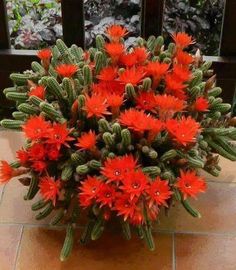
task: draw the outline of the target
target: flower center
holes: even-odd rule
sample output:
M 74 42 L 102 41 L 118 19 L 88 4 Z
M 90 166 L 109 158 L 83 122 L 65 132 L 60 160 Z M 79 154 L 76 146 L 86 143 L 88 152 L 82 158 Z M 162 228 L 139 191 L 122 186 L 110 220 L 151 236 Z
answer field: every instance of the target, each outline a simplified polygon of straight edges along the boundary
M 140 186 L 140 184 L 136 182 L 132 184 L 132 186 L 134 189 L 138 189 Z
M 155 193 L 156 196 L 159 196 L 160 194 L 159 190 L 158 192 L 157 190 Z
M 114 174 L 115 176 L 119 176 L 121 173 L 121 171 L 117 169 L 117 170 L 114 171 Z
M 92 193 L 95 193 L 97 189 L 98 188 L 94 187 L 92 189 Z
M 187 188 L 191 188 L 191 185 L 187 184 L 185 184 L 186 189 Z
M 106 193 L 105 196 L 106 198 L 110 198 L 111 197 L 111 193 Z

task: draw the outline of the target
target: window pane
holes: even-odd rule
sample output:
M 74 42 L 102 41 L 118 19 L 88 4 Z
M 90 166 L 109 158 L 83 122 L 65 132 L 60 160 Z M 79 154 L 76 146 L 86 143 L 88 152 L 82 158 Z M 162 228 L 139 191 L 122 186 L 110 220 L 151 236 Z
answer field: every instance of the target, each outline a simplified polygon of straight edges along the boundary
M 86 47 L 90 46 L 94 44 L 95 35 L 104 33 L 105 28 L 106 29 L 107 25 L 117 23 L 126 26 L 130 33 L 130 37 L 127 39 L 127 45 L 132 44 L 136 36 L 140 35 L 140 10 L 141 0 L 103 0 L 84 0 L 85 20 L 85 33 Z
M 192 35 L 197 41 L 196 47 L 199 47 L 205 55 L 219 55 L 219 47 L 221 30 L 224 5 L 225 0 L 166 0 L 164 15 L 164 32 L 166 36 L 170 33 L 178 31 L 184 31 Z
M 6 0 L 7 6 L 7 10 L 9 22 L 9 28 L 11 40 L 12 47 L 16 49 L 38 49 L 44 47 L 54 44 L 56 39 L 62 37 L 61 10 L 61 5 L 59 0 Z

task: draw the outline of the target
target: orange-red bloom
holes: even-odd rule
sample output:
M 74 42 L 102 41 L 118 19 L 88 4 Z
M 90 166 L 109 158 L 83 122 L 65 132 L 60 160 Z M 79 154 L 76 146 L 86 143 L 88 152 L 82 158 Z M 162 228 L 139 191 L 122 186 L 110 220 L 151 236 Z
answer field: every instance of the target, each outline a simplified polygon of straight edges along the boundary
M 104 96 L 100 95 L 92 95 L 90 98 L 88 95 L 86 97 L 85 106 L 84 108 L 87 113 L 87 117 L 89 118 L 94 116 L 99 118 L 102 117 L 104 117 L 102 116 L 110 113 L 107 110 L 108 105 L 106 100 Z
M 176 56 L 177 63 L 180 65 L 182 65 L 186 66 L 190 65 L 193 61 L 194 60 L 192 56 L 186 52 L 184 52 L 180 50 L 178 50 Z
M 192 75 L 188 68 L 184 67 L 186 66 L 178 65 L 174 65 L 173 69 L 172 73 L 173 72 L 174 77 L 177 81 L 179 80 L 181 82 L 186 82 L 190 80 L 188 79 L 190 79 Z
M 105 45 L 105 49 L 106 51 L 113 61 L 113 62 L 117 62 L 118 61 L 120 57 L 123 53 L 125 49 L 124 45 L 119 43 L 106 43 Z
M 187 34 L 183 32 L 178 32 L 180 33 L 174 33 L 172 36 L 173 39 L 176 44 L 177 47 L 183 49 L 189 46 L 190 45 L 195 43 L 195 41 L 192 37 Z
M 146 71 L 148 76 L 152 76 L 155 79 L 159 79 L 163 76 L 165 75 L 169 68 L 169 64 L 157 62 L 149 62 L 146 67 Z
M 116 198 L 115 203 L 114 210 L 118 211 L 117 212 L 117 216 L 121 216 L 120 215 L 124 217 L 124 221 L 125 221 L 129 218 L 132 218 L 134 214 L 137 207 L 136 204 L 137 200 L 135 199 L 131 200 L 129 194 L 122 194 Z
M 120 25 L 114 25 L 116 24 L 108 26 L 107 30 L 106 28 L 106 33 L 112 42 L 119 42 L 121 38 L 122 38 L 128 34 L 128 32 L 126 28 Z
M 74 138 L 70 137 L 69 134 L 71 133 L 72 129 L 67 129 L 67 125 L 65 122 L 64 124 L 54 123 L 52 127 L 51 131 L 48 136 L 48 140 L 47 143 L 49 144 L 53 144 L 57 147 L 58 151 L 61 147 L 63 145 L 67 147 L 70 147 L 68 143 L 69 142 L 74 140 Z
M 82 134 L 83 135 L 79 138 L 78 139 L 78 143 L 74 145 L 78 146 L 81 149 L 86 150 L 90 150 L 95 147 L 96 143 L 96 135 L 94 131 L 90 130 L 89 132 Z
M 131 172 L 127 173 L 125 178 L 123 181 L 123 186 L 120 187 L 124 192 L 129 194 L 131 201 L 134 197 L 138 197 L 147 189 L 148 185 L 148 177 L 142 172 L 143 171 L 139 169 L 135 171 L 129 171 Z
M 158 177 L 154 180 L 153 180 L 148 189 L 147 192 L 148 193 L 150 197 L 150 201 L 149 206 L 150 208 L 155 203 L 158 205 L 163 205 L 167 206 L 167 205 L 166 201 L 171 197 L 172 193 L 168 184 L 168 181 L 162 180 Z
M 36 140 L 41 139 L 47 137 L 49 132 L 50 132 L 51 126 L 51 125 L 49 122 L 45 121 L 43 117 L 41 116 L 31 116 L 22 127 L 26 137 L 32 140 Z
M 40 58 L 42 60 L 50 60 L 52 56 L 52 54 L 51 49 L 47 48 L 45 49 L 41 49 L 43 50 L 38 51 L 37 55 L 39 59 Z
M 117 76 L 117 68 L 115 67 L 110 66 L 106 67 L 101 70 L 99 75 L 97 75 L 97 77 L 99 80 L 106 81 L 113 81 Z
M 41 173 L 46 170 L 47 166 L 47 163 L 44 161 L 35 161 L 34 163 L 33 161 L 32 167 L 36 172 Z
M 99 178 L 95 177 L 88 176 L 81 184 L 79 195 L 79 199 L 81 206 L 86 207 L 87 207 L 91 204 L 93 199 L 96 199 L 101 186 L 102 182 Z
M 46 150 L 43 144 L 39 143 L 36 143 L 34 144 L 29 148 L 28 153 L 29 157 L 31 161 L 42 160 L 44 160 L 46 157 Z
M 119 182 L 124 180 L 126 176 L 127 173 L 134 170 L 137 166 L 137 162 L 132 155 L 125 155 L 127 156 L 117 157 L 113 159 L 107 159 L 104 164 L 104 166 L 101 171 L 102 175 L 103 175 L 108 179 L 107 182 Z
M 105 96 L 111 93 L 111 89 L 112 89 L 112 93 L 119 95 L 123 95 L 125 91 L 125 85 L 122 83 L 118 81 L 100 81 L 99 83 L 95 84 L 92 85 L 92 90 L 95 95 L 98 95 Z
M 149 55 L 149 54 L 145 48 L 143 47 L 136 47 L 133 52 L 136 58 L 137 65 L 138 64 L 144 64 L 147 59 Z
M 197 135 L 200 131 L 200 124 L 193 119 L 194 118 L 188 117 L 189 118 L 181 117 L 183 118 L 179 120 L 173 119 L 171 119 L 166 122 L 166 129 L 176 142 L 184 146 L 188 144 L 193 143 L 196 141 L 196 137 Z
M 126 83 L 124 84 L 131 83 L 133 85 L 137 85 L 143 78 L 145 76 L 145 72 L 140 68 L 130 68 L 132 69 L 127 69 L 123 72 L 120 74 L 119 79 L 121 82 Z
M 184 109 L 185 105 L 184 106 L 184 101 L 174 97 L 174 96 L 163 94 L 165 95 L 158 95 L 155 97 L 155 101 L 159 116 L 161 120 L 166 120 L 172 118 L 173 116 L 176 112 L 180 112 Z
M 0 164 L 1 162 L 0 169 L 0 183 L 7 183 L 13 176 L 14 178 L 14 169 L 10 166 L 8 162 L 4 161 L 1 161 Z
M 31 88 L 30 92 L 27 94 L 30 96 L 35 96 L 43 100 L 45 99 L 45 88 L 42 86 L 38 86 Z
M 71 78 L 78 70 L 78 67 L 76 65 L 70 64 L 61 64 L 57 66 L 56 67 L 55 69 L 56 71 L 60 76 L 64 78 L 65 77 Z
M 60 152 L 56 145 L 52 144 L 47 144 L 49 145 L 46 145 L 47 156 L 49 160 L 58 160 L 59 156 L 60 156 Z
M 122 105 L 124 100 L 123 101 L 123 96 L 112 93 L 110 94 L 106 97 L 108 106 L 110 106 L 112 108 L 118 108 Z
M 100 187 L 100 189 L 97 196 L 97 202 L 100 203 L 100 207 L 107 206 L 109 206 L 111 208 L 113 203 L 115 200 L 116 194 L 115 189 L 111 186 L 105 183 L 102 183 Z
M 155 95 L 153 91 L 142 91 L 138 96 L 136 99 L 136 103 L 137 103 L 136 107 L 143 110 L 151 111 L 155 108 L 156 104 L 155 99 Z
M 137 61 L 137 58 L 135 53 L 133 52 L 126 54 L 122 54 L 119 60 L 121 64 L 122 64 L 127 67 L 131 67 L 135 65 Z
M 182 100 L 186 100 L 186 92 L 185 94 L 186 85 L 182 84 L 184 83 L 177 80 L 176 80 L 175 76 L 172 75 L 174 74 L 168 74 L 165 79 L 166 85 L 166 93 L 170 94 Z
M 45 201 L 52 201 L 53 205 L 55 206 L 57 197 L 58 195 L 59 197 L 61 184 L 60 180 L 56 180 L 52 177 L 46 176 L 40 179 L 39 187 L 40 189 L 40 193 Z
M 29 160 L 29 155 L 27 151 L 22 148 L 23 149 L 18 150 L 16 153 L 16 158 L 19 160 L 20 164 L 24 166 Z
M 153 133 L 157 134 L 161 130 L 162 126 L 161 122 L 157 119 L 154 118 L 150 115 L 145 114 L 143 111 L 139 111 L 135 109 L 128 109 L 130 110 L 126 110 L 120 114 L 119 121 L 121 124 L 126 126 L 129 128 L 138 132 L 150 131 Z
M 208 100 L 202 97 L 198 97 L 200 98 L 197 98 L 194 104 L 194 109 L 199 112 L 203 112 L 208 110 L 209 106 L 209 104 Z
M 181 170 L 180 172 L 180 176 L 177 180 L 177 183 L 174 185 L 179 188 L 183 195 L 184 200 L 188 197 L 193 197 L 195 198 L 198 193 L 201 192 L 205 192 L 206 190 L 206 184 L 203 178 L 198 176 L 195 171 L 185 171 Z

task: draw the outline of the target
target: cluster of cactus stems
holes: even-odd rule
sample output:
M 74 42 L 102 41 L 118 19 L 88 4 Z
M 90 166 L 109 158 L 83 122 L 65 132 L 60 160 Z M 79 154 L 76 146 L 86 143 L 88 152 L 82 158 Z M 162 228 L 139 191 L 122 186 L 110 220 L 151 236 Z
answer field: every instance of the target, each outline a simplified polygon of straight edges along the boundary
M 50 61 L 32 62 L 31 69 L 22 74 L 13 73 L 10 77 L 15 86 L 3 90 L 8 100 L 16 101 L 16 110 L 12 115 L 14 119 L 5 119 L 1 121 L 1 126 L 5 128 L 20 130 L 31 117 L 42 116 L 47 122 L 65 124 L 72 140 L 60 147 L 60 156 L 48 164 L 47 170 L 39 173 L 29 166 L 21 164 L 19 159 L 10 164 L 13 169 L 18 170 L 25 166 L 30 176 L 18 178 L 24 185 L 29 187 L 24 199 L 32 200 L 40 189 L 40 180 L 43 176 L 48 175 L 61 181 L 60 192 L 55 201 L 43 198 L 32 205 L 32 211 L 38 211 L 36 217 L 37 221 L 53 214 L 51 225 L 66 224 L 67 228 L 65 241 L 61 253 L 61 260 L 65 260 L 71 252 L 74 242 L 75 228 L 86 215 L 88 221 L 81 234 L 80 243 L 85 244 L 90 240 L 97 240 L 102 234 L 105 227 L 109 226 L 111 220 L 117 220 L 126 239 L 131 239 L 131 231 L 136 232 L 140 238 L 145 240 L 150 249 L 154 250 L 154 243 L 152 235 L 152 225 L 155 221 L 150 219 L 144 206 L 142 222 L 135 224 L 122 216 L 117 216 L 111 208 L 107 214 L 107 208 L 95 203 L 84 210 L 78 199 L 81 184 L 89 176 L 100 177 L 101 181 L 106 181 L 101 173 L 106 161 L 119 157 L 132 155 L 143 172 L 151 180 L 158 178 L 168 183 L 171 194 L 164 205 L 159 204 L 158 208 L 169 210 L 174 203 L 179 201 L 188 212 L 194 217 L 200 217 L 200 213 L 191 206 L 188 199 L 176 184 L 180 176 L 180 170 L 196 171 L 202 169 L 214 176 L 218 176 L 221 170 L 219 163 L 219 155 L 231 160 L 236 161 L 236 148 L 232 143 L 236 138 L 235 120 L 230 118 L 230 104 L 223 103 L 220 97 L 222 89 L 216 86 L 216 79 L 211 68 L 211 63 L 203 61 L 198 50 L 192 57 L 193 61 L 186 67 L 192 74 L 185 83 L 185 108 L 180 112 L 174 112 L 170 118 L 178 120 L 184 117 L 190 117 L 198 123 L 200 127 L 193 141 L 187 145 L 178 143 L 165 128 L 165 119 L 160 119 L 158 112 L 146 111 L 142 108 L 136 109 L 163 122 L 163 129 L 150 140 L 144 131 L 141 135 L 136 131 L 120 121 L 120 115 L 131 108 L 136 108 L 136 100 L 140 93 L 151 91 L 157 96 L 165 93 L 165 74 L 157 83 L 152 75 L 144 73 L 138 83 L 122 82 L 124 87 L 123 104 L 116 110 L 110 109 L 109 113 L 101 116 L 88 117 L 88 112 L 85 108 L 86 100 L 93 95 L 93 85 L 99 81 L 99 75 L 103 69 L 109 66 L 117 68 L 117 79 L 128 67 L 113 58 L 106 48 L 107 43 L 122 44 L 122 37 L 118 42 L 106 36 L 96 36 L 96 48 L 91 48 L 86 52 L 75 44 L 68 48 L 62 40 L 57 40 L 56 44 L 51 50 L 52 56 Z M 166 73 L 170 72 L 176 60 L 176 54 L 179 49 L 178 40 L 165 47 L 163 38 L 151 36 L 147 41 L 140 37 L 133 48 L 125 49 L 131 53 L 136 48 L 143 48 L 147 52 L 147 56 L 142 65 L 144 69 L 148 62 L 154 62 L 165 63 L 169 65 L 169 69 Z M 90 129 L 96 133 L 96 147 L 92 149 L 79 149 L 74 142 Z M 58 73 L 57 68 L 58 64 L 74 65 L 78 68 L 72 76 L 62 78 Z M 192 109 L 198 97 L 203 97 L 207 102 L 208 108 L 203 111 Z M 30 91 L 37 86 L 45 87 L 45 95 L 43 99 L 35 95 L 29 95 Z M 28 139 L 23 149 L 29 149 L 34 142 Z

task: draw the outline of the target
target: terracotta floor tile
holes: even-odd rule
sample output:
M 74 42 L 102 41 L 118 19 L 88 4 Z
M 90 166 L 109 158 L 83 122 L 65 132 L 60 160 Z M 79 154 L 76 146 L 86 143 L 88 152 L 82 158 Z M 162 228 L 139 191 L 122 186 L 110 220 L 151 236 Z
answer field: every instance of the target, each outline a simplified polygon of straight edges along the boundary
M 175 240 L 176 254 L 176 270 L 210 270 L 208 269 L 221 270 L 223 269 L 228 270 L 236 270 L 236 237 L 213 235 L 209 236 L 203 235 L 189 235 L 177 235 Z
M 12 270 L 14 269 L 14 265 L 16 260 L 17 250 L 19 244 L 21 233 L 22 228 L 19 226 L 0 226 L 0 269 L 3 270 Z
M 128 241 L 124 240 L 120 235 L 110 234 L 104 235 L 100 240 L 93 242 L 88 247 L 83 247 L 76 243 L 73 254 L 68 261 L 61 263 L 58 258 L 63 241 L 64 233 L 61 231 L 49 230 L 41 228 L 28 228 L 24 230 L 16 270 L 24 270 L 28 269 L 35 270 L 50 270 L 54 269 L 67 270 L 104 270 L 108 269 L 117 270 L 172 270 L 172 236 L 167 234 L 157 235 L 156 238 L 157 248 L 155 252 L 150 252 L 139 239 Z
M 209 181 L 226 182 L 236 182 L 236 167 L 234 162 L 226 159 L 222 157 L 220 157 L 220 161 L 219 165 L 221 166 L 222 170 L 218 178 L 211 175 L 204 171 L 201 171 L 201 175 L 202 175 Z
M 195 208 L 199 210 L 202 215 L 202 219 L 194 218 L 189 214 L 185 210 L 180 203 L 177 203 L 175 207 L 170 210 L 169 217 L 167 217 L 162 213 L 160 217 L 160 224 L 155 227 L 159 229 L 183 231 L 212 232 L 223 232 L 236 233 L 236 189 L 236 184 L 212 183 L 208 183 L 208 189 L 206 193 L 200 196 L 199 196 L 198 200 L 191 200 L 191 205 Z
M 35 224 L 48 224 L 52 216 L 52 214 L 43 220 L 39 221 L 35 220 L 35 215 L 39 212 L 33 212 L 31 209 L 31 205 L 38 200 L 39 196 L 30 201 L 25 201 L 24 196 L 27 192 L 28 187 L 23 186 L 17 179 L 12 179 L 5 187 L 4 193 L 2 197 L 2 201 L 0 205 L 0 223 L 12 223 Z

